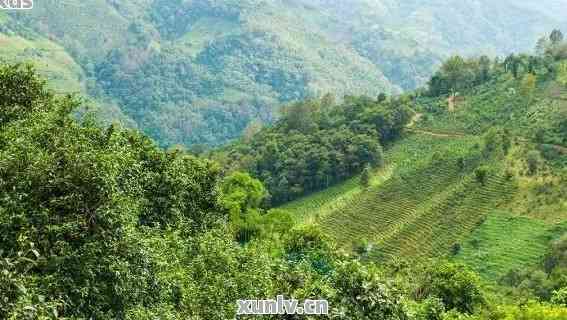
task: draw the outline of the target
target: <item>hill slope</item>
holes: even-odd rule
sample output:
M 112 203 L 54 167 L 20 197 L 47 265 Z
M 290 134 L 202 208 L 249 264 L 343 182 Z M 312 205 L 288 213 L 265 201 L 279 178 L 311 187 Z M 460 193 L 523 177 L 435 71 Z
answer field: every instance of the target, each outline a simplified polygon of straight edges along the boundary
M 515 75 L 507 62 L 491 66 L 486 82 L 460 89 L 458 95 L 436 95 L 433 84 L 429 90 L 412 95 L 412 108 L 417 112 L 407 126 L 404 137 L 388 145 L 385 152 L 385 164 L 372 170 L 375 182 L 364 188 L 355 179 L 286 204 L 280 208 L 289 211 L 306 224 L 316 223 L 343 248 L 357 252 L 368 259 L 381 260 L 445 257 L 468 264 L 488 279 L 495 280 L 514 270 L 540 264 L 552 240 L 567 232 L 567 193 L 566 150 L 567 137 L 565 93 L 567 84 L 562 78 L 567 72 L 566 55 L 555 60 L 548 55 L 542 57 L 518 57 L 520 66 Z M 434 77 L 444 77 L 448 65 L 453 65 L 450 59 Z M 457 73 L 466 74 L 466 62 Z M 516 59 L 512 55 L 507 61 Z
M 441 0 L 400 2 L 388 0 L 374 1 L 358 0 L 346 2 L 326 1 L 258 1 L 169 0 L 85 1 L 70 0 L 62 2 L 38 2 L 32 12 L 0 13 L 0 32 L 6 36 L 20 36 L 31 42 L 56 42 L 83 69 L 86 92 L 106 105 L 118 105 L 125 115 L 164 146 L 176 144 L 219 144 L 236 137 L 254 120 L 271 121 L 274 117 L 274 105 L 329 92 L 335 95 L 393 93 L 423 85 L 438 64 L 450 54 L 507 53 L 511 51 L 527 50 L 539 35 L 565 22 L 560 12 L 567 7 L 564 1 L 547 0 L 534 5 L 525 1 L 480 1 L 468 2 Z M 120 112 L 113 107 L 110 117 Z

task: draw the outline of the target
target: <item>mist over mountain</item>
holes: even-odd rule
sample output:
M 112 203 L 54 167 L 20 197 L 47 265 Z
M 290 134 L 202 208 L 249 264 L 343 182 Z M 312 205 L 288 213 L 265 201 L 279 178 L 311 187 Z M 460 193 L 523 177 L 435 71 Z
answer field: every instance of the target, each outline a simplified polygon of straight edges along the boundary
M 381 93 L 393 94 L 422 86 L 445 58 L 456 53 L 466 55 L 497 55 L 530 50 L 537 38 L 555 27 L 566 26 L 567 1 L 468 1 L 438 0 L 422 1 L 364 0 L 342 1 L 316 0 L 267 1 L 171 0 L 99 0 L 87 1 L 70 0 L 66 1 L 36 1 L 34 10 L 23 12 L 0 12 L 0 52 L 5 60 L 33 60 L 62 91 L 77 91 L 92 97 L 101 117 L 108 121 L 119 121 L 142 130 L 164 146 L 204 144 L 217 145 L 238 137 L 250 123 L 271 122 L 277 114 L 277 106 L 328 92 L 340 97 L 346 94 L 375 96 Z

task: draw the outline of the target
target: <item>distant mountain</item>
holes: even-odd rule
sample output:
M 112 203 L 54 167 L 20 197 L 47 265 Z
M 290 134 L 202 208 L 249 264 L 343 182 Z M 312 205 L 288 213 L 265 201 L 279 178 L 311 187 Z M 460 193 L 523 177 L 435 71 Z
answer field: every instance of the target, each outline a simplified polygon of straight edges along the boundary
M 180 144 L 190 145 L 199 144 L 218 145 L 236 137 L 252 122 L 273 120 L 277 105 L 330 92 L 338 96 L 349 94 L 376 96 L 380 93 L 396 93 L 423 85 L 442 60 L 454 53 L 469 55 L 487 54 L 492 55 L 528 50 L 538 37 L 558 26 L 567 26 L 563 12 L 567 11 L 567 0 L 521 1 L 472 1 L 438 0 L 421 1 L 365 0 L 342 1 L 320 0 L 225 0 L 95 0 L 87 1 L 69 0 L 65 1 L 36 1 L 34 10 L 23 12 L 0 12 L 0 53 L 3 59 L 30 59 L 40 63 L 40 67 L 63 91 L 79 91 L 92 97 L 106 120 L 118 120 L 141 129 L 165 146 Z

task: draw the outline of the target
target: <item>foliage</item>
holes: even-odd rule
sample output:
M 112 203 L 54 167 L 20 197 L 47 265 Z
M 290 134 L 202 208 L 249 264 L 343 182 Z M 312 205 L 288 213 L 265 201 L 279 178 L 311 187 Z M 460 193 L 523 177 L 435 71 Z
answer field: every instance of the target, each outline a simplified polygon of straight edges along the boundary
M 477 85 L 481 84 L 490 80 L 492 76 L 492 63 L 489 58 L 484 56 L 477 59 L 466 60 L 459 56 L 454 56 L 444 62 L 444 63 L 431 79 L 429 83 L 429 93 L 433 96 L 452 94 L 468 90 Z
M 399 136 L 410 117 L 410 111 L 404 98 L 380 103 L 364 97 L 359 98 L 349 97 L 342 106 L 323 105 L 321 100 L 312 100 L 294 104 L 286 108 L 283 117 L 273 127 L 265 128 L 249 141 L 243 141 L 228 147 L 216 155 L 226 165 L 250 172 L 254 177 L 261 180 L 270 192 L 272 204 L 278 204 L 330 186 L 362 171 L 367 164 L 378 166 L 383 165 L 383 152 L 380 143 L 390 143 Z
M 317 222 L 321 224 L 324 230 L 346 249 L 361 239 L 365 239 L 374 244 L 370 257 L 377 259 L 394 259 L 398 257 L 417 257 L 445 255 L 451 252 L 452 246 L 481 224 L 484 216 L 490 213 L 498 202 L 506 201 L 514 191 L 514 184 L 510 181 L 506 181 L 496 168 L 487 175 L 485 185 L 476 182 L 474 172 L 484 161 L 479 143 L 480 139 L 475 137 L 441 138 L 425 134 L 415 134 L 402 139 L 386 151 L 386 168 L 379 171 L 379 181 L 366 190 L 346 196 L 337 205 L 324 207 Z
M 480 185 L 485 185 L 487 181 L 488 175 L 489 177 L 490 170 L 487 166 L 484 166 L 477 168 L 474 173 L 475 173 L 475 177 L 478 183 L 482 184 Z
M 18 84 L 27 89 L 4 99 L 7 111 L 21 105 L 29 110 L 3 124 L 0 134 L 0 208 L 2 269 L 2 302 L 1 318 L 38 317 L 88 317 L 107 318 L 120 317 L 127 309 L 141 303 L 149 306 L 173 301 L 166 295 L 172 284 L 160 283 L 158 262 L 144 247 L 143 229 L 149 234 L 171 229 L 188 237 L 212 226 L 223 214 L 217 204 L 216 184 L 219 172 L 214 164 L 181 154 L 161 151 L 145 137 L 113 126 L 102 130 L 86 118 L 82 124 L 74 120 L 71 112 L 78 104 L 72 97 L 58 98 L 43 93 L 45 89 L 32 71 L 16 66 L 2 66 L 2 74 L 13 74 L 11 78 L 22 79 Z M 2 86 L 9 84 L 2 79 Z
M 509 136 L 517 136 L 541 143 L 563 145 L 566 136 L 564 131 L 564 86 L 558 82 L 564 60 L 547 53 L 541 56 L 521 55 L 511 55 L 502 61 L 496 60 L 490 64 L 490 81 L 467 86 L 467 79 L 456 79 L 466 88 L 457 95 L 450 97 L 456 107 L 447 111 L 447 96 L 434 96 L 440 94 L 450 94 L 451 84 L 442 84 L 439 79 L 449 79 L 446 71 L 442 68 L 432 79 L 437 85 L 430 83 L 430 94 L 435 97 L 420 97 L 416 99 L 417 103 L 416 107 L 423 115 L 417 125 L 420 129 L 431 130 L 436 132 L 481 135 L 495 127 L 506 128 Z M 456 73 L 458 76 L 467 75 L 465 59 L 452 58 L 462 63 L 452 63 L 464 70 Z
M 336 275 L 334 280 L 340 299 L 335 303 L 340 306 L 338 319 L 361 319 L 365 320 L 376 319 L 387 319 L 398 320 L 409 319 L 404 309 L 400 294 L 388 286 L 380 280 L 380 275 L 377 270 L 371 267 L 365 267 L 356 262 L 347 262 L 338 266 Z
M 564 39 L 564 36 L 560 29 L 555 29 L 551 32 L 550 36 L 551 44 L 554 45 L 561 43 Z
M 502 308 L 502 315 L 496 319 L 511 320 L 559 320 L 564 319 L 567 315 L 567 309 L 552 306 L 542 305 L 533 303 L 526 306 L 516 307 L 518 306 Z
M 47 99 L 49 95 L 45 87 L 45 81 L 38 76 L 33 70 L 31 65 L 25 65 L 17 64 L 11 67 L 1 66 L 0 69 L 0 125 L 5 125 L 9 122 L 23 118 L 33 112 L 45 107 L 41 103 Z
M 228 170 L 224 179 L 218 164 L 186 154 L 180 147 L 164 151 L 146 137 L 115 125 L 101 129 L 89 114 L 77 119 L 75 111 L 82 102 L 71 96 L 55 96 L 32 68 L 21 65 L 0 66 L 0 182 L 0 318 L 19 319 L 93 318 L 100 319 L 232 319 L 237 299 L 272 297 L 279 294 L 300 299 L 326 298 L 331 302 L 332 317 L 342 319 L 559 319 L 565 318 L 566 237 L 556 239 L 538 266 L 545 243 L 564 231 L 563 226 L 510 217 L 494 219 L 493 209 L 509 204 L 518 182 L 505 176 L 527 163 L 530 176 L 517 175 L 520 186 L 549 175 L 539 189 L 541 193 L 564 181 L 551 166 L 561 155 L 550 155 L 549 148 L 561 153 L 561 146 L 551 144 L 517 158 L 530 142 L 516 136 L 516 116 L 540 102 L 548 90 L 553 91 L 560 62 L 555 55 L 535 57 L 515 56 L 502 63 L 490 62 L 489 80 L 479 82 L 483 70 L 469 60 L 454 58 L 441 72 L 438 84 L 450 94 L 463 89 L 467 99 L 478 99 L 471 108 L 455 112 L 456 121 L 464 112 L 487 130 L 484 137 L 424 131 L 422 122 L 407 130 L 412 107 L 421 108 L 424 120 L 436 121 L 443 112 L 434 108 L 444 97 L 349 97 L 337 104 L 329 95 L 284 107 L 281 120 L 214 154 Z M 358 190 L 339 207 L 329 207 L 316 223 L 296 226 L 293 217 L 285 210 L 267 210 L 271 203 L 280 203 L 360 174 L 365 190 Z M 477 274 L 456 262 L 426 262 L 421 271 L 396 259 L 406 256 L 421 262 L 420 257 L 452 254 L 454 260 L 474 265 L 481 275 L 495 276 L 509 268 L 536 266 L 523 271 L 511 270 L 490 293 L 484 290 Z M 543 121 L 553 132 L 535 142 L 557 141 L 561 135 L 561 113 Z M 231 14 L 239 3 L 202 2 L 204 9 L 219 8 L 218 15 Z M 181 30 L 171 30 L 174 25 L 162 20 L 159 31 L 177 38 L 192 28 L 188 20 Z M 509 89 L 520 89 L 527 78 L 535 101 L 527 104 Z M 354 259 L 340 253 L 354 242 L 362 256 Z M 518 244 L 525 252 L 515 255 L 502 253 Z M 511 241 L 496 237 L 494 228 L 515 238 Z M 342 191 L 350 192 L 358 187 L 354 177 Z M 506 241 L 496 249 L 488 253 L 486 247 Z M 167 95 L 178 95 L 177 88 L 166 88 Z M 556 110 L 543 103 L 538 111 Z M 502 109 L 492 107 L 503 102 L 511 104 Z M 131 26 L 142 34 L 145 26 Z M 550 199 L 561 198 L 561 188 Z M 548 42 L 560 47 L 562 39 Z M 541 123 L 540 112 L 532 116 Z
M 371 169 L 369 165 L 365 166 L 362 172 L 360 179 L 360 183 L 363 188 L 368 188 L 370 184 L 371 174 Z
M 566 86 L 567 88 L 567 61 L 562 61 L 558 67 L 557 76 L 557 81 L 564 86 Z
M 525 75 L 524 76 L 520 85 L 521 93 L 522 95 L 527 98 L 531 98 L 536 88 L 536 83 L 537 79 L 535 75 L 529 73 Z
M 528 173 L 533 176 L 537 171 L 539 167 L 541 162 L 541 158 L 540 153 L 536 150 L 534 150 L 529 152 L 526 156 L 526 161 L 528 169 Z
M 512 270 L 519 270 L 528 266 L 537 265 L 543 258 L 549 245 L 548 239 L 556 236 L 561 231 L 555 230 L 556 227 L 535 219 L 524 217 L 515 217 L 506 212 L 496 211 L 489 214 L 483 223 L 462 242 L 461 252 L 455 257 L 455 261 L 466 264 L 486 279 L 495 280 L 503 277 Z
M 566 307 L 567 307 L 567 287 L 565 287 L 560 289 L 553 292 L 551 299 L 551 303 L 559 306 Z
M 433 266 L 426 271 L 424 279 L 419 290 L 425 297 L 435 297 L 440 298 L 447 310 L 455 309 L 463 313 L 472 314 L 476 308 L 480 306 L 484 303 L 484 299 L 480 285 L 480 278 L 473 272 L 461 265 L 450 263 L 444 263 L 444 264 Z
M 224 205 L 234 217 L 237 220 L 240 215 L 244 215 L 249 210 L 258 208 L 267 195 L 267 193 L 262 184 L 258 180 L 254 179 L 245 173 L 237 172 L 224 179 L 221 188 L 223 196 L 222 197 L 222 201 Z

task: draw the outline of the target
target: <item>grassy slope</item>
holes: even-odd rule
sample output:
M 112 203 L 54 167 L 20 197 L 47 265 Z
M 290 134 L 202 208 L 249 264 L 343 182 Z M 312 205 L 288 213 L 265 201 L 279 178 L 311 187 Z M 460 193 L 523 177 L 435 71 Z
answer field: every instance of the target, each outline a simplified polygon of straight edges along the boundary
M 324 190 L 290 202 L 279 208 L 291 212 L 298 221 L 305 224 L 314 223 L 323 217 L 325 214 L 339 210 L 343 210 L 344 208 L 357 201 L 366 192 L 359 183 L 360 177 L 356 176 L 352 178 L 334 186 L 328 188 Z M 370 187 L 373 188 L 377 187 L 386 181 L 391 177 L 393 170 L 393 166 L 389 166 L 375 170 L 370 182 Z
M 31 62 L 37 67 L 39 72 L 48 79 L 52 88 L 58 91 L 69 92 L 84 92 L 85 89 L 82 80 L 84 76 L 82 69 L 65 50 L 64 48 L 46 39 L 27 40 L 17 36 L 8 36 L 0 33 L 0 58 L 8 62 Z
M 482 275 L 491 279 L 497 279 L 508 271 L 514 269 L 520 269 L 539 263 L 548 246 L 550 240 L 557 237 L 563 232 L 567 232 L 567 224 L 547 224 L 540 220 L 514 216 L 502 211 L 494 211 L 488 215 L 486 221 L 468 237 L 462 244 L 462 250 L 454 259 L 472 266 Z
M 63 94 L 66 93 L 78 94 L 84 97 L 88 97 L 85 81 L 85 75 L 83 70 L 79 64 L 75 61 L 63 47 L 50 40 L 40 37 L 36 37 L 32 40 L 13 35 L 11 36 L 0 33 L 0 61 L 9 62 L 21 62 L 33 64 L 37 69 L 48 81 L 49 85 L 55 92 Z M 119 107 L 109 101 L 105 101 L 89 99 L 88 103 L 90 110 L 99 115 L 99 119 L 104 123 L 119 122 L 128 127 L 136 127 L 136 125 L 123 114 Z
M 322 228 L 327 231 L 340 243 L 346 246 L 362 239 L 376 243 L 377 254 L 412 256 L 423 255 L 430 256 L 448 253 L 451 244 L 458 241 L 478 224 L 487 209 L 488 204 L 494 204 L 502 195 L 500 191 L 510 191 L 499 176 L 492 177 L 486 186 L 480 186 L 470 175 L 476 165 L 475 138 L 443 138 L 420 135 L 401 142 L 399 146 L 390 151 L 388 161 L 397 167 L 392 178 L 382 185 L 368 190 L 356 202 L 342 210 L 337 210 L 330 213 L 321 220 Z M 457 166 L 458 156 L 466 157 L 471 164 L 469 168 L 461 171 Z M 438 158 L 449 153 L 450 157 Z
M 341 187 L 310 196 L 306 199 L 284 206 L 297 214 L 308 212 L 318 217 L 317 222 L 340 243 L 347 247 L 357 240 L 364 239 L 377 243 L 393 252 L 395 247 L 387 244 L 405 241 L 401 236 L 405 232 L 415 234 L 415 223 L 421 223 L 422 215 L 429 215 L 432 208 L 441 198 L 446 199 L 451 197 L 455 191 L 448 186 L 460 185 L 465 177 L 459 174 L 456 169 L 456 160 L 444 168 L 435 157 L 448 151 L 461 150 L 463 155 L 478 142 L 474 139 L 466 138 L 455 139 L 434 137 L 427 135 L 414 135 L 406 138 L 387 151 L 387 162 L 386 169 L 380 171 L 380 178 L 367 190 L 360 190 L 356 185 L 350 188 Z M 336 197 L 336 191 L 346 191 Z

